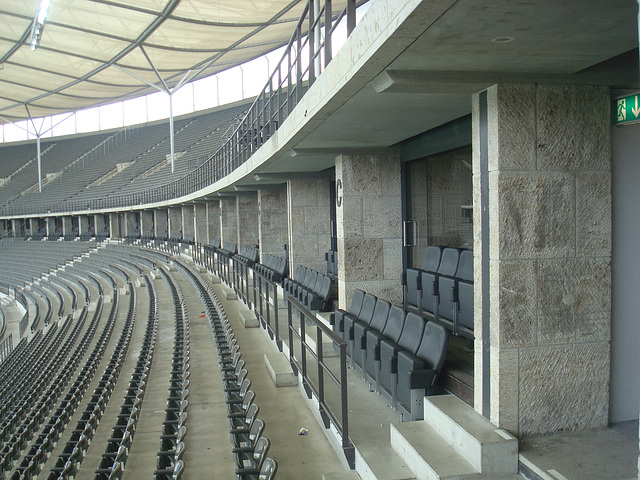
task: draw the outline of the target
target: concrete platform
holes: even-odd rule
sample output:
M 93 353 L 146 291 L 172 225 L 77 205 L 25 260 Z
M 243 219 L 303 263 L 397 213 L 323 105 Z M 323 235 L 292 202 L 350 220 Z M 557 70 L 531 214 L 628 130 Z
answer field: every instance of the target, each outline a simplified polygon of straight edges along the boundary
M 296 386 L 298 383 L 298 377 L 294 374 L 290 364 L 286 357 L 280 353 L 264 353 L 264 362 L 268 373 L 276 387 L 283 387 Z
M 257 318 L 254 312 L 249 310 L 244 311 L 240 311 L 239 315 L 241 322 L 245 328 L 255 328 L 260 326 L 259 320 Z M 227 298 L 228 300 L 232 300 L 234 298 Z

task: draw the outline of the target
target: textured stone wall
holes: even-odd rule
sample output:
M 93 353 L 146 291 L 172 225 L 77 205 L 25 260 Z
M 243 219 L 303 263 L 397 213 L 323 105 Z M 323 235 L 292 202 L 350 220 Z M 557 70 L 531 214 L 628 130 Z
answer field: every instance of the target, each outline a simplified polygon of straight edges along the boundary
M 182 207 L 172 207 L 168 209 L 168 236 L 171 238 L 182 238 L 183 227 L 182 226 Z
M 186 240 L 190 241 L 194 240 L 195 235 L 194 222 L 194 205 L 186 205 L 181 207 L 182 238 Z
M 474 160 L 475 254 L 476 408 L 481 410 L 482 382 L 481 330 L 482 326 L 482 264 L 488 261 L 489 281 L 490 325 L 490 379 L 491 421 L 518 435 L 541 434 L 565 429 L 576 430 L 605 426 L 608 419 L 611 305 L 611 164 L 608 89 L 588 86 L 554 85 L 499 85 L 488 89 L 489 259 L 481 258 L 479 111 L 478 95 L 474 96 Z
M 402 268 L 402 211 L 401 188 L 401 164 L 399 155 L 392 153 L 375 155 L 342 155 L 336 158 L 338 258 L 339 302 L 340 308 L 346 308 L 355 289 L 362 289 L 394 304 L 402 305 L 402 290 L 400 279 Z
M 154 219 L 155 233 L 156 237 L 163 238 L 168 237 L 168 209 L 158 209 L 154 211 Z
M 136 222 L 137 216 L 137 212 L 124 212 L 124 223 L 125 231 L 123 232 L 123 236 L 133 236 L 136 232 L 137 223 Z
M 253 247 L 259 243 L 258 208 L 258 196 L 257 192 L 245 192 L 237 195 L 236 199 L 238 234 L 238 238 L 237 242 L 238 248 L 245 246 Z
M 81 235 L 86 234 L 88 234 L 89 228 L 89 217 L 86 215 L 82 215 L 80 216 L 79 217 L 79 232 Z
M 225 197 L 220 199 L 220 229 L 221 237 L 220 235 L 221 242 L 230 242 L 236 244 L 238 243 L 238 234 L 236 198 L 234 197 Z
M 208 243 L 207 228 L 207 211 L 206 204 L 202 203 L 194 204 L 194 241 L 201 243 Z
M 206 203 L 207 227 L 207 242 L 210 243 L 214 240 L 219 240 L 221 237 L 220 200 L 211 200 Z
M 154 212 L 152 211 L 146 210 L 141 212 L 140 228 L 142 236 L 150 236 L 155 235 L 154 228 Z
M 290 270 L 294 271 L 296 266 L 301 264 L 320 272 L 326 272 L 325 254 L 330 248 L 330 183 L 328 178 L 310 178 L 292 179 L 288 181 L 287 186 L 289 257 Z
M 63 233 L 63 235 L 71 234 L 72 230 L 72 221 L 70 216 L 64 216 L 66 217 L 62 217 Z M 14 224 L 14 232 L 16 231 L 15 226 Z
M 114 239 L 115 238 L 121 238 L 120 219 L 121 214 L 117 213 L 110 213 L 109 216 L 109 226 L 110 238 Z M 52 223 L 55 230 L 55 225 L 54 220 L 56 219 L 52 219 Z
M 258 191 L 259 221 L 259 233 L 260 259 L 264 254 L 268 254 L 285 257 L 285 245 L 288 241 L 287 202 L 286 185 L 282 185 L 275 188 L 262 189 Z

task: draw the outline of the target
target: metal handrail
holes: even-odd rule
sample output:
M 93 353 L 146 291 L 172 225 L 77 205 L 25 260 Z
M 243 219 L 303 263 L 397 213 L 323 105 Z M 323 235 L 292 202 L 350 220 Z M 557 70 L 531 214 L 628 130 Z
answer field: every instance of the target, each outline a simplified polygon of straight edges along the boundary
M 347 343 L 333 332 L 327 325 L 317 319 L 313 313 L 292 297 L 288 295 L 287 300 L 289 344 L 289 357 L 295 373 L 301 372 L 303 385 L 309 399 L 316 396 L 319 406 L 320 414 L 327 429 L 332 424 L 342 437 L 342 448 L 351 469 L 355 469 L 355 447 L 349 438 L 348 425 L 348 411 L 347 366 L 346 355 Z M 331 345 L 335 345 L 339 351 L 340 371 L 337 376 L 324 361 L 324 337 L 331 341 Z M 327 379 L 333 382 L 340 390 L 341 414 L 339 419 L 326 400 L 325 393 L 325 383 Z M 316 330 L 316 341 L 315 349 L 307 343 L 307 322 Z M 313 377 L 308 370 L 308 355 L 313 357 L 317 364 L 317 383 L 313 382 Z M 293 347 L 294 341 L 298 341 L 300 345 L 300 354 L 298 358 Z M 294 317 L 294 311 L 298 313 L 299 331 L 293 323 Z
M 168 201 L 194 193 L 224 178 L 243 164 L 277 131 L 318 77 L 332 60 L 332 34 L 342 19 L 347 19 L 347 36 L 351 35 L 356 23 L 356 8 L 369 0 L 347 0 L 344 8 L 335 14 L 332 9 L 332 0 L 308 0 L 281 59 L 242 120 L 226 142 L 201 165 L 183 177 L 167 184 L 143 191 L 82 201 L 61 202 L 53 205 L 39 206 L 3 207 L 0 211 L 1 216 L 49 214 L 62 212 L 101 211 L 123 207 L 132 207 Z M 324 38 L 319 34 L 324 26 Z

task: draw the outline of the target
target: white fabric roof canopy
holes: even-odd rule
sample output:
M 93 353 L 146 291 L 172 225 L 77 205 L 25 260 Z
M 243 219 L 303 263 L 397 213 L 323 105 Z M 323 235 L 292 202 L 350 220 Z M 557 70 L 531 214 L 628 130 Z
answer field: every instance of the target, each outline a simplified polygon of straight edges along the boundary
M 29 118 L 26 105 L 32 117 L 40 117 L 108 103 L 158 91 L 144 82 L 162 86 L 158 73 L 171 89 L 187 74 L 190 81 L 214 74 L 260 56 L 288 42 L 307 1 L 300 0 L 52 0 L 50 11 L 38 49 L 34 52 L 30 48 L 30 33 L 39 0 L 3 0 L 0 5 L 0 116 L 13 122 Z M 346 1 L 334 1 L 334 12 L 343 9 Z M 8 122 L 0 118 L 0 124 Z

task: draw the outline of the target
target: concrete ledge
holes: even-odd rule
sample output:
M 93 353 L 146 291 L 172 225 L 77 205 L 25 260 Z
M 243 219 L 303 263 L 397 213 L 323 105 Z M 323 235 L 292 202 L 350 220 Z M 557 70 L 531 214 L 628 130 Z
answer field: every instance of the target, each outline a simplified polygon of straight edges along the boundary
M 200 265 L 195 265 L 196 272 L 203 273 L 207 272 L 207 270 L 204 266 Z
M 119 291 L 120 295 L 127 295 L 129 294 L 129 290 L 123 286 L 124 287 L 119 287 Z
M 134 284 L 136 288 L 146 288 L 146 282 L 141 280 L 139 277 L 135 279 Z
M 290 363 L 282 353 L 274 353 L 270 354 L 264 353 L 264 359 L 265 365 L 270 376 L 276 387 L 281 387 L 296 386 L 298 383 L 298 378 L 293 372 Z
M 237 298 L 237 294 L 233 290 L 225 288 L 223 294 L 225 299 L 228 300 L 236 300 Z
M 211 284 L 216 285 L 221 283 L 221 281 L 219 277 L 211 273 L 206 276 Z
M 254 312 L 248 310 L 246 311 L 240 311 L 240 317 L 241 321 L 245 328 L 257 328 L 260 324 Z
M 359 474 L 355 471 L 346 471 L 342 472 L 335 472 L 322 475 L 322 480 L 360 480 L 361 478 Z

